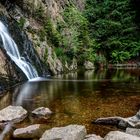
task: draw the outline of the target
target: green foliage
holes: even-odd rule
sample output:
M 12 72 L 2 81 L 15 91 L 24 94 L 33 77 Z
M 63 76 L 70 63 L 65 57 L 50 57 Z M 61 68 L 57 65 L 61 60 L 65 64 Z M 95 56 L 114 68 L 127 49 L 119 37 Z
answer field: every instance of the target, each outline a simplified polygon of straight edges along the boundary
M 40 22 L 44 22 L 46 18 L 45 13 L 44 15 L 44 10 L 42 6 L 40 6 L 36 9 L 34 10 L 36 11 L 34 11 L 32 16 Z
M 40 41 L 45 41 L 46 33 L 44 29 L 41 29 L 39 32 Z
M 46 62 L 48 57 L 48 48 L 45 48 L 44 58 L 44 62 Z
M 25 25 L 26 19 L 22 17 L 21 17 L 18 23 L 18 26 L 23 29 L 24 25 Z
M 57 56 L 62 60 L 71 60 L 76 57 L 79 61 L 79 64 L 83 64 L 84 61 L 87 60 L 97 63 L 107 63 L 105 62 L 118 63 L 123 62 L 137 57 L 139 53 L 140 49 L 140 33 L 134 19 L 136 15 L 135 11 L 132 7 L 132 3 L 128 0 L 101 0 L 103 1 L 95 0 L 86 0 L 85 10 L 81 12 L 78 8 L 73 5 L 72 3 L 65 8 L 62 14 L 63 20 L 59 21 L 55 24 L 49 19 L 44 18 L 44 14 L 43 8 L 39 7 L 34 14 L 39 21 L 43 19 L 43 23 L 44 27 L 39 34 L 41 41 L 45 41 L 44 40 L 46 36 L 49 43 L 53 46 Z
M 93 38 L 92 40 L 88 31 L 88 20 L 84 17 L 83 13 L 78 10 L 77 8 L 72 5 L 67 7 L 66 8 L 63 13 L 63 17 L 64 21 L 63 22 L 61 21 L 58 22 L 57 30 L 61 36 L 61 47 L 66 51 L 63 51 L 68 58 L 73 59 L 74 57 L 79 58 L 83 58 L 83 54 L 84 56 L 84 59 L 89 59 L 87 55 L 84 55 L 82 51 L 83 51 L 83 49 L 87 50 L 93 46 Z M 77 59 L 80 61 L 82 60 Z
M 111 57 L 112 55 L 112 59 L 114 63 L 123 62 L 125 60 L 126 60 L 130 59 L 130 55 L 131 56 L 129 52 L 127 51 L 123 52 L 125 51 L 120 51 L 120 52 L 115 50 L 113 51 Z
M 88 49 L 84 49 L 83 52 L 83 60 L 85 60 L 85 59 L 89 61 L 94 62 L 96 58 L 96 54 L 93 49 L 94 48 L 90 48 Z
M 44 32 L 46 33 L 49 40 L 54 46 L 59 47 L 61 43 L 61 36 L 59 32 L 57 31 L 52 22 L 50 19 L 47 19 L 44 25 Z
M 130 59 L 136 57 L 140 50 L 140 42 L 139 44 L 140 37 L 140 33 L 137 26 L 134 21 L 134 20 L 136 13 L 132 8 L 132 6 L 129 0 L 120 0 L 116 1 L 112 0 L 104 0 L 100 1 L 94 0 L 87 0 L 86 3 L 86 7 L 85 16 L 88 20 L 89 25 L 89 29 L 90 35 L 94 38 L 96 42 L 98 47 L 94 48 L 97 52 L 102 52 L 106 58 L 109 62 L 117 63 L 125 61 Z
M 63 48 L 57 47 L 56 46 L 54 50 L 57 56 L 60 57 L 62 56 L 64 52 Z

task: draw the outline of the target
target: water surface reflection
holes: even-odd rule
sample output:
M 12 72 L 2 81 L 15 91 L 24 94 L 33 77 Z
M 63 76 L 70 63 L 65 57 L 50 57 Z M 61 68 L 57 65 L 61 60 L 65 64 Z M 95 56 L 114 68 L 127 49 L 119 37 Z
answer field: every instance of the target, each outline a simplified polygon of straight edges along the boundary
M 81 124 L 85 125 L 89 133 L 94 133 L 104 135 L 109 131 L 116 128 L 112 128 L 108 126 L 98 126 L 91 124 L 91 121 L 99 117 L 115 116 L 115 115 L 119 116 L 126 117 L 130 116 L 136 113 L 140 106 L 140 91 L 139 72 L 133 72 L 136 70 L 102 70 L 98 71 L 91 71 L 81 72 L 83 71 L 63 75 L 59 75 L 45 81 L 33 82 L 28 82 L 24 84 L 17 87 L 12 94 L 8 94 L 1 98 L 1 108 L 5 106 L 9 103 L 15 105 L 21 105 L 29 111 L 29 112 L 36 108 L 41 106 L 48 107 L 54 112 L 54 114 L 51 119 L 47 122 L 40 122 L 48 124 L 48 128 L 58 126 L 63 126 L 69 124 Z M 31 118 L 27 123 L 35 123 Z

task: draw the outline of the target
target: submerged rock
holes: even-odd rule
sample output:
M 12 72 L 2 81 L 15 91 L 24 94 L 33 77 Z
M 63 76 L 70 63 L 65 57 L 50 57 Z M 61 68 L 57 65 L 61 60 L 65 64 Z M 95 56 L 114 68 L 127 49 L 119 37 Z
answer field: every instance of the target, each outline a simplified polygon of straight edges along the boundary
M 99 118 L 95 121 L 93 121 L 93 123 L 98 124 L 102 124 L 117 125 L 119 127 L 123 128 L 124 129 L 128 127 L 136 127 L 136 128 L 140 125 L 138 125 L 140 121 L 140 120 L 137 116 L 137 115 L 134 116 L 126 118 L 116 116 L 114 117 Z
M 125 132 L 116 131 L 112 131 L 110 132 L 105 136 L 104 140 L 140 140 L 140 137 L 134 136 L 129 134 L 123 133 Z
M 13 137 L 18 138 L 40 138 L 43 132 L 42 131 L 41 125 L 39 124 L 33 124 L 35 125 L 31 125 L 27 127 L 23 128 L 16 129 L 13 134 Z
M 84 140 L 103 140 L 103 138 L 94 134 L 90 134 L 86 136 Z
M 49 118 L 52 113 L 52 111 L 48 108 L 42 107 L 40 107 L 32 111 L 32 114 L 36 117 L 38 117 Z
M 63 127 L 59 127 L 53 128 L 49 130 L 44 131 L 46 132 L 41 136 L 43 137 L 39 139 L 41 140 L 52 140 L 56 139 L 67 140 L 83 140 L 85 137 L 87 133 L 86 130 L 85 126 L 79 125 L 68 125 L 70 126 Z
M 99 118 L 96 120 L 91 123 L 100 124 L 109 124 L 116 125 L 124 118 L 120 117 L 108 117 L 104 118 Z
M 26 118 L 27 114 L 27 112 L 23 107 L 19 106 L 9 106 L 5 108 L 0 111 L 0 122 L 8 122 L 6 121 L 10 122 L 8 121 L 15 123 L 20 122 Z

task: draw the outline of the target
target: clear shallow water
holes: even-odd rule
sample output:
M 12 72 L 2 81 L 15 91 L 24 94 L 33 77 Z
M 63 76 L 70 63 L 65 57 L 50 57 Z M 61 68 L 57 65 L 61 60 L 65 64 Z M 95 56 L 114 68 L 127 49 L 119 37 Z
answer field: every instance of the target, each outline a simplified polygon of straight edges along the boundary
M 25 108 L 30 112 L 36 108 L 41 106 L 48 107 L 54 112 L 52 118 L 47 121 L 41 120 L 34 120 L 30 117 L 24 122 L 18 126 L 23 126 L 35 123 L 39 123 L 46 124 L 48 128 L 59 126 L 64 126 L 70 124 L 81 124 L 86 126 L 88 133 L 95 133 L 104 136 L 108 131 L 117 129 L 115 127 L 107 126 L 103 126 L 95 125 L 91 124 L 92 121 L 100 117 L 117 116 L 128 117 L 133 115 L 137 112 L 140 107 L 140 70 L 136 69 L 128 70 L 109 70 L 91 71 L 70 73 L 70 74 L 56 76 L 46 80 L 40 81 L 28 82 L 21 85 L 9 93 L 6 94 L 0 98 L 0 109 L 1 109 L 11 104 L 16 105 L 21 105 Z

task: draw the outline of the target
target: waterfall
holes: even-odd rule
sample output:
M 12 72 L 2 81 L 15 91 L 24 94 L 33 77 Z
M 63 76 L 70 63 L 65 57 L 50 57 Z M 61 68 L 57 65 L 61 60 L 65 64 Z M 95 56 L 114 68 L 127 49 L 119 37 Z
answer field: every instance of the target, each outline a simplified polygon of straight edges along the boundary
M 3 46 L 7 54 L 15 63 L 22 71 L 26 76 L 29 80 L 34 78 L 38 77 L 38 74 L 36 70 L 30 63 L 26 61 L 24 57 L 20 57 L 22 56 L 20 54 L 17 46 L 13 39 L 11 37 L 8 31 L 8 30 L 4 24 L 0 21 L 0 34 L 3 44 Z

